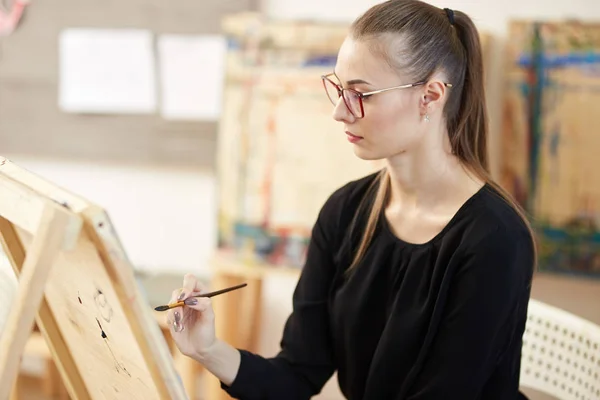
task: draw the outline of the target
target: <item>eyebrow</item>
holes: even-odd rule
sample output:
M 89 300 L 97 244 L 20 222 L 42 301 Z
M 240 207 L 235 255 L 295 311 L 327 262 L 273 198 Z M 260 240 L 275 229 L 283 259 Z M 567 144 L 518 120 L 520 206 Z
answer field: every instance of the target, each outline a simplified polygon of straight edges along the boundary
M 346 85 L 350 85 L 363 84 L 371 85 L 370 83 L 362 79 L 351 79 L 353 80 L 346 81 Z M 336 78 L 337 78 L 340 83 L 341 81 L 335 72 L 335 70 L 333 73 Z
M 353 79 L 348 81 L 347 80 L 347 85 L 361 84 L 365 84 L 370 85 L 370 83 L 364 80 L 360 79 Z

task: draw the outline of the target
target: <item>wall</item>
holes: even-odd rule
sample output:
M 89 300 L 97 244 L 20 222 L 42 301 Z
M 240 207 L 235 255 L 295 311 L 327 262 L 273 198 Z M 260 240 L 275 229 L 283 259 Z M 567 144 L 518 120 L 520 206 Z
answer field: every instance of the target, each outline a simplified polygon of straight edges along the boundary
M 207 260 L 216 243 L 216 186 L 214 176 L 211 170 L 148 166 L 135 166 L 126 164 L 81 162 L 17 155 L 7 155 L 13 162 L 39 175 L 104 207 L 108 212 L 132 263 L 139 270 L 150 274 L 163 272 L 178 273 L 195 272 L 205 276 Z
M 203 267 L 216 239 L 214 218 L 215 204 L 214 160 L 217 122 L 172 122 L 163 120 L 157 115 L 81 115 L 62 113 L 58 107 L 58 38 L 61 30 L 70 27 L 130 28 L 148 29 L 155 33 L 194 34 L 213 34 L 221 32 L 220 21 L 222 16 L 234 12 L 258 9 L 257 0 L 201 0 L 177 0 L 173 1 L 151 0 L 92 1 L 88 0 L 57 0 L 50 2 L 31 2 L 18 29 L 7 37 L 0 36 L 0 154 L 87 197 L 108 209 L 135 267 L 150 272 L 169 270 L 182 272 Z
M 474 19 L 479 28 L 489 31 L 497 35 L 504 35 L 506 31 L 506 21 L 510 18 L 570 18 L 588 20 L 596 20 L 600 14 L 600 3 L 594 0 L 575 0 L 564 2 L 549 3 L 545 0 L 509 0 L 501 2 L 489 0 L 426 0 L 426 2 L 441 8 L 446 7 L 465 12 Z M 275 18 L 312 18 L 320 20 L 351 21 L 371 6 L 383 2 L 378 0 L 333 0 L 326 2 L 315 0 L 307 0 L 300 2 L 288 0 L 261 0 L 261 9 L 268 15 Z
M 220 19 L 227 13 L 256 9 L 255 0 L 172 0 L 106 0 L 99 2 L 87 0 L 55 0 L 51 1 L 33 1 L 28 7 L 21 25 L 12 35 L 0 39 L 0 147 L 4 153 L 20 153 L 48 157 L 65 157 L 71 160 L 129 162 L 182 166 L 213 166 L 216 140 L 216 121 L 190 122 L 186 121 L 168 122 L 156 115 L 81 115 L 62 113 L 58 107 L 58 79 L 59 67 L 58 38 L 62 29 L 72 27 L 148 29 L 156 35 L 164 33 L 183 34 L 220 34 Z

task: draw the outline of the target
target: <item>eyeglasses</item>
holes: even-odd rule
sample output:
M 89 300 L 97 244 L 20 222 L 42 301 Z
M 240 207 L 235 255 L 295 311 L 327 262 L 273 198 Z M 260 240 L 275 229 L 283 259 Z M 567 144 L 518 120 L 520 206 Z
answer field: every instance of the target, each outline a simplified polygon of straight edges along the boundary
M 409 84 L 401 85 L 369 92 L 360 92 L 356 90 L 348 88 L 344 88 L 330 79 L 331 76 L 335 76 L 334 72 L 321 77 L 326 93 L 331 102 L 335 106 L 341 96 L 345 104 L 350 113 L 357 118 L 364 118 L 364 113 L 363 100 L 366 98 L 376 94 L 396 89 L 404 89 L 419 86 L 426 83 L 425 81 Z M 453 84 L 445 83 L 445 87 L 452 87 Z

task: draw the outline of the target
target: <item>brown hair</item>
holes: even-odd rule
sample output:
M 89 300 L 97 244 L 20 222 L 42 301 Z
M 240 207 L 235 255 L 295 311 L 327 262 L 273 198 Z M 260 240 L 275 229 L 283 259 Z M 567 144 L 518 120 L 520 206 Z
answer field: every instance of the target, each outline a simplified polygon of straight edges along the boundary
M 465 14 L 459 11 L 444 10 L 417 0 L 388 0 L 369 9 L 352 24 L 350 31 L 352 37 L 357 40 L 380 39 L 390 35 L 403 40 L 391 40 L 395 45 L 383 46 L 382 41 L 372 40 L 372 50 L 382 55 L 392 67 L 400 69 L 417 81 L 427 81 L 435 72 L 440 70 L 446 73 L 449 82 L 453 85 L 444 109 L 444 113 L 452 151 L 469 170 L 492 187 L 521 216 L 534 242 L 534 233 L 523 210 L 501 186 L 493 181 L 489 169 L 487 147 L 488 125 L 484 87 L 483 60 L 479 34 L 472 20 Z M 371 241 L 380 216 L 389 198 L 389 172 L 383 168 L 371 189 L 377 189 L 361 240 L 349 270 L 355 268 L 364 255 Z

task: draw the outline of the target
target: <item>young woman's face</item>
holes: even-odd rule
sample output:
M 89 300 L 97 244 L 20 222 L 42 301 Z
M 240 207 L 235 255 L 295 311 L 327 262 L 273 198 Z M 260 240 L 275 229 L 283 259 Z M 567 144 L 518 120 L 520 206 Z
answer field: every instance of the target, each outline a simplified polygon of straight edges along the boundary
M 389 158 L 407 151 L 419 145 L 425 129 L 424 109 L 423 105 L 424 93 L 421 85 L 411 88 L 391 90 L 373 95 L 363 99 L 364 118 L 357 118 L 349 111 L 342 98 L 338 100 L 333 113 L 333 118 L 344 124 L 344 131 L 353 147 L 356 155 L 364 160 L 372 160 Z M 369 42 L 356 41 L 348 37 L 341 46 L 334 72 L 336 76 L 329 77 L 344 88 L 351 88 L 361 92 L 368 92 L 413 83 L 408 77 L 392 69 L 384 59 L 369 50 Z

